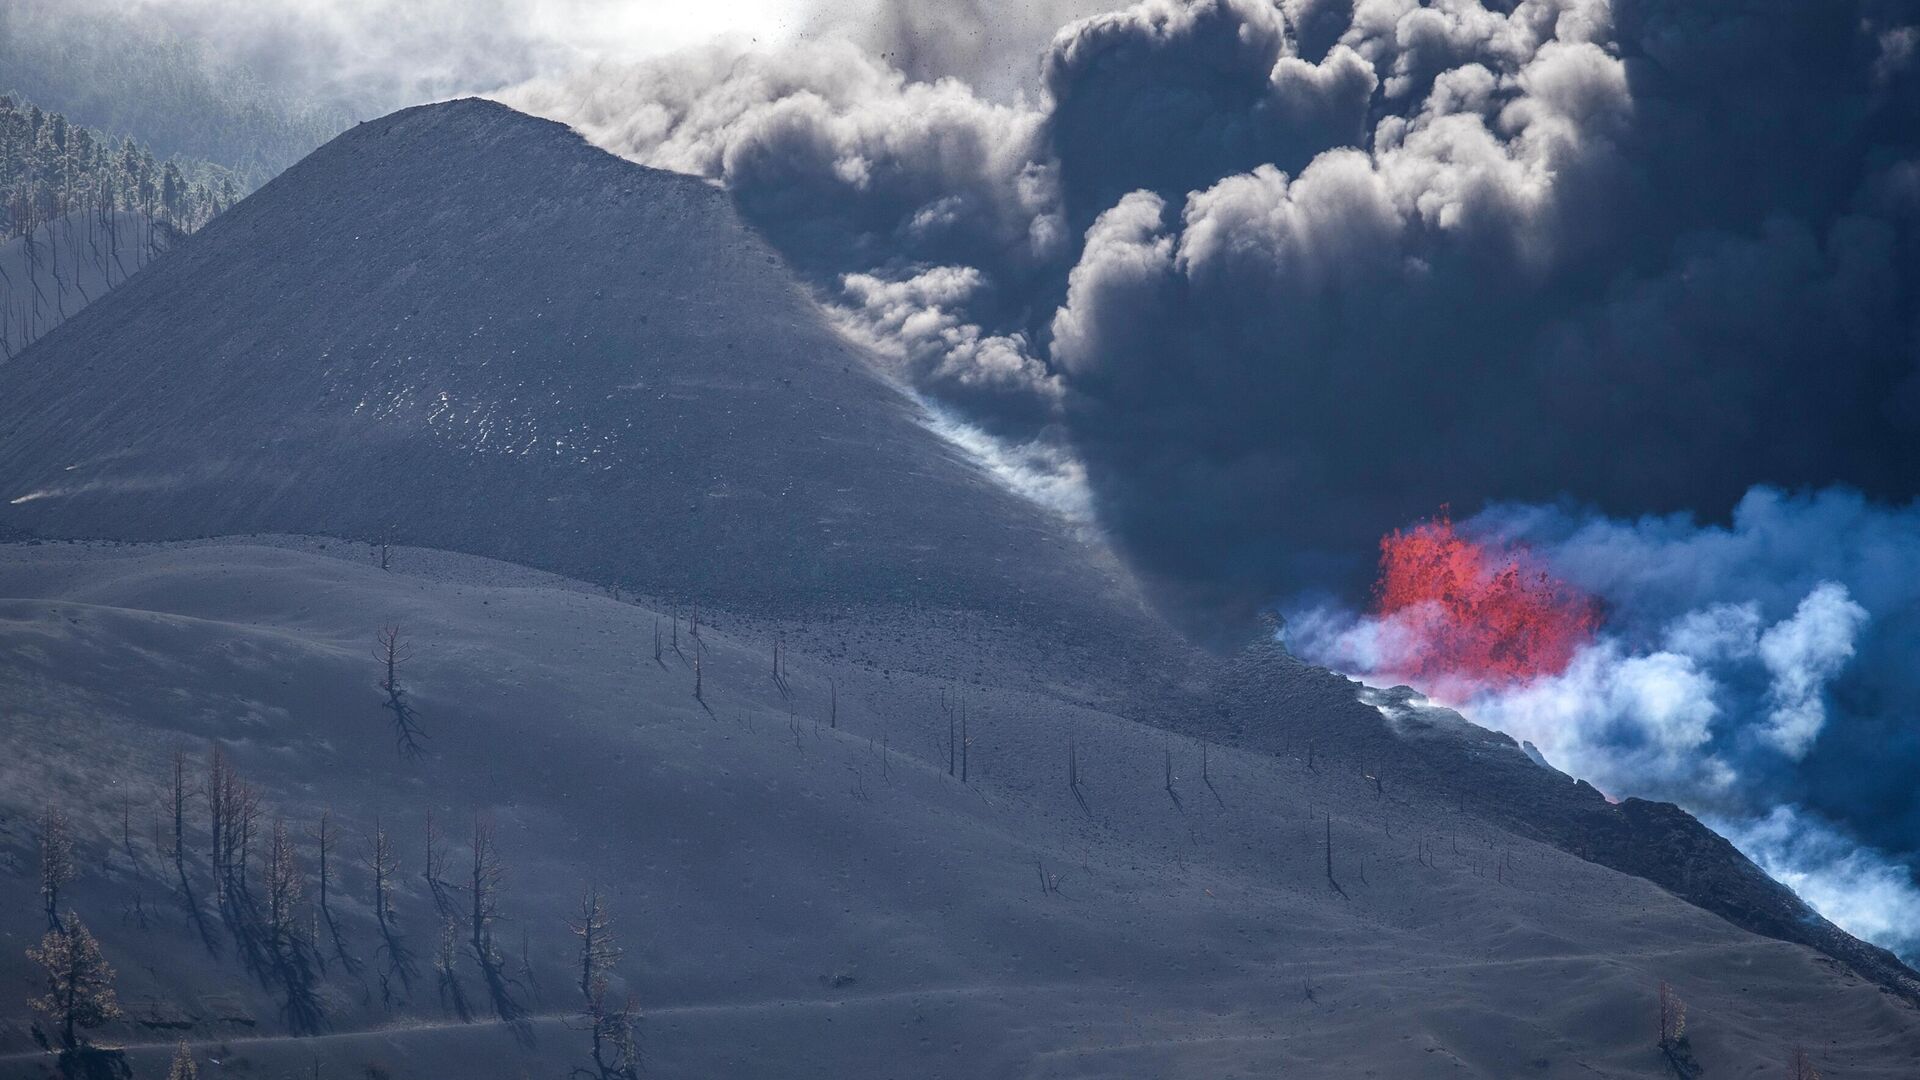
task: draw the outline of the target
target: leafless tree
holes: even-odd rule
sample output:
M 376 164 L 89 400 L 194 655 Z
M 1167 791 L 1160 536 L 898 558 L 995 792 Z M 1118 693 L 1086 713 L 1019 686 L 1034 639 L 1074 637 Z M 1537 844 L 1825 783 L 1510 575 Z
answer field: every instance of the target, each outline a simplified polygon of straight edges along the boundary
M 1702 1070 L 1694 1056 L 1687 1032 L 1687 1008 L 1670 983 L 1663 979 L 1658 983 L 1659 1024 L 1657 1045 L 1664 1058 L 1680 1080 L 1693 1080 Z
M 398 933 L 394 901 L 395 884 L 399 870 L 399 862 L 392 839 L 381 818 L 376 815 L 371 841 L 368 866 L 373 885 L 374 909 L 381 941 L 375 955 L 385 957 L 385 965 L 379 976 L 383 999 L 390 1007 L 393 1002 L 391 985 L 393 976 L 398 976 L 403 987 L 410 990 L 413 971 L 413 956 Z M 451 918 L 443 905 L 441 911 L 443 918 Z M 430 832 L 429 847 L 435 842 Z M 436 903 L 442 902 L 436 893 Z
M 1325 872 L 1331 888 L 1343 898 L 1348 896 L 1336 878 L 1334 872 L 1333 849 L 1333 841 L 1331 829 L 1331 816 L 1329 811 L 1325 818 Z
M 592 1070 L 576 1068 L 570 1075 L 595 1080 L 632 1080 L 639 1075 L 640 1061 L 636 1034 L 637 1008 L 630 994 L 618 1009 L 608 1006 L 608 976 L 621 954 L 611 930 L 611 920 L 599 889 L 590 885 L 582 894 L 579 920 L 568 925 L 580 942 L 578 966 L 580 988 L 585 1001 L 585 1014 L 591 1039 Z
M 187 881 L 184 866 L 186 850 L 185 832 L 188 800 L 194 795 L 189 786 L 187 761 L 185 751 L 175 750 L 171 781 L 165 803 L 165 810 L 170 826 L 170 841 L 168 851 L 176 869 L 176 873 L 183 885 Z
M 1669 982 L 1663 979 L 1658 984 L 1659 1022 L 1657 1043 L 1663 1050 L 1677 1045 L 1686 1037 L 1687 1009 Z
M 470 902 L 470 940 L 476 957 L 483 966 L 498 966 L 499 958 L 493 944 L 492 928 L 499 915 L 499 887 L 505 875 L 505 867 L 497 851 L 493 824 L 483 816 L 476 814 L 473 824 L 468 890 Z
M 268 943 L 275 956 L 284 958 L 294 955 L 299 943 L 295 928 L 297 911 L 303 891 L 303 877 L 299 868 L 291 836 L 284 819 L 276 818 L 273 823 L 268 846 L 264 886 L 266 897 Z
M 1790 1069 L 1789 1074 L 1791 1080 L 1821 1080 L 1821 1076 L 1805 1049 L 1801 1047 L 1795 1047 L 1790 1052 L 1789 1065 Z
M 181 1040 L 177 1047 L 166 1080 L 199 1080 L 200 1074 L 191 1049 L 185 1041 Z
M 46 993 L 29 1001 L 30 1007 L 59 1032 L 61 1048 L 72 1051 L 83 1047 L 81 1030 L 97 1027 L 122 1015 L 113 986 L 115 975 L 92 935 L 75 913 L 70 913 L 43 937 L 38 947 L 27 950 L 28 958 L 41 967 Z
M 445 917 L 450 917 L 453 912 L 448 885 L 445 875 L 449 865 L 447 852 L 435 817 L 430 811 L 425 818 L 425 853 L 423 876 L 438 911 Z
M 331 909 L 330 896 L 336 856 L 337 832 L 332 823 L 331 810 L 325 810 L 321 815 L 311 835 L 316 844 L 317 866 L 317 918 L 325 923 L 335 954 L 349 974 L 355 973 L 359 965 L 347 948 L 341 929 Z
M 391 713 L 397 748 L 408 759 L 417 759 L 423 752 L 424 732 L 418 722 L 417 714 L 399 677 L 399 671 L 413 656 L 411 648 L 403 638 L 401 629 L 397 625 L 384 628 L 378 633 L 373 657 L 382 664 L 383 677 L 379 687 L 386 695 L 385 707 Z
M 39 817 L 37 841 L 40 891 L 50 928 L 57 931 L 62 926 L 59 912 L 62 890 L 76 875 L 72 842 L 65 816 L 55 806 L 47 805 Z
M 384 676 L 380 685 L 382 689 L 390 693 L 399 688 L 398 669 L 411 658 L 411 652 L 404 643 L 398 625 L 381 629 L 377 636 L 377 643 L 374 655 L 384 668 Z
M 588 1003 L 592 1003 L 595 985 L 603 981 L 622 954 L 612 932 L 611 919 L 606 909 L 604 899 L 598 887 L 589 885 L 582 895 L 579 921 L 569 924 L 571 931 L 580 940 L 579 963 L 579 987 Z
M 226 837 L 230 844 L 224 864 L 230 876 L 231 886 L 241 894 L 249 892 L 249 868 L 251 861 L 252 844 L 262 811 L 260 794 L 257 788 L 239 778 L 230 768 L 226 776 L 230 786 L 227 801 L 229 819 Z
M 1163 775 L 1164 781 L 1164 788 L 1178 811 L 1184 812 L 1183 803 L 1175 787 L 1175 779 L 1171 756 L 1170 742 L 1164 749 Z
M 1224 809 L 1224 801 L 1213 784 L 1210 775 L 1208 747 L 1207 743 L 1201 742 L 1202 756 L 1202 775 L 1203 783 L 1216 798 L 1216 802 Z
M 948 734 L 947 747 L 947 758 L 948 774 L 951 778 L 957 774 L 957 744 L 956 705 L 946 689 L 942 688 L 939 701 L 940 707 L 947 721 Z
M 521 934 L 521 946 L 519 960 L 519 975 L 524 984 L 531 988 L 537 1000 L 544 998 L 544 992 L 541 988 L 531 960 L 530 936 L 523 926 Z
M 1043 890 L 1043 895 L 1058 895 L 1060 891 L 1061 875 L 1047 871 L 1042 860 L 1036 858 L 1036 864 Z
M 1080 785 L 1080 774 L 1077 751 L 1077 744 L 1073 737 L 1069 735 L 1067 768 L 1068 782 L 1070 791 L 1083 810 L 1090 815 L 1091 811 Z
M 122 801 L 122 847 L 130 863 L 137 870 L 137 856 L 133 845 L 131 827 L 131 820 L 132 798 L 130 793 L 123 792 Z
M 960 708 L 960 778 L 963 785 L 969 781 L 969 753 L 971 741 L 968 725 L 968 712 L 963 701 Z
M 629 994 L 618 1008 L 607 1003 L 608 987 L 606 978 L 600 977 L 589 988 L 586 1015 L 591 1042 L 592 1069 L 574 1068 L 571 1077 L 585 1077 L 589 1080 L 638 1080 L 641 1064 L 637 1036 L 637 1003 Z
M 439 990 L 443 1004 L 453 1009 L 457 1017 L 464 1023 L 472 1021 L 472 1012 L 458 978 L 457 967 L 459 948 L 459 928 L 457 919 L 449 916 L 444 922 L 437 952 L 434 961 L 434 968 L 438 977 Z
M 376 919 L 384 934 L 390 930 L 394 916 L 393 898 L 394 892 L 394 879 L 400 865 L 390 835 L 379 816 L 375 816 L 368 869 L 372 879 Z
M 331 866 L 334 837 L 330 810 L 323 810 L 312 835 L 317 847 L 317 901 L 321 914 L 331 923 L 329 896 L 331 880 Z
M 173 1052 L 173 1067 L 167 1069 L 167 1080 L 200 1080 L 200 1067 L 194 1064 L 194 1051 L 186 1044 L 186 1040 L 180 1040 L 180 1044 Z
M 493 925 L 500 917 L 500 888 L 507 871 L 496 845 L 494 825 L 484 815 L 474 816 L 469 877 L 466 886 L 471 904 L 469 915 L 470 942 L 496 1014 L 514 1026 L 517 1033 L 526 1035 L 520 1028 L 526 1012 L 515 998 L 500 955 L 494 946 Z
M 205 791 L 209 811 L 210 857 L 216 883 L 216 896 L 224 903 L 233 889 L 246 890 L 248 855 L 260 812 L 259 792 L 242 779 L 217 744 L 210 755 Z
M 231 769 L 220 746 L 216 744 L 210 754 L 204 792 L 207 800 L 210 836 L 209 858 L 215 880 L 216 896 L 224 896 L 225 871 L 226 841 L 229 814 L 226 800 L 231 789 Z

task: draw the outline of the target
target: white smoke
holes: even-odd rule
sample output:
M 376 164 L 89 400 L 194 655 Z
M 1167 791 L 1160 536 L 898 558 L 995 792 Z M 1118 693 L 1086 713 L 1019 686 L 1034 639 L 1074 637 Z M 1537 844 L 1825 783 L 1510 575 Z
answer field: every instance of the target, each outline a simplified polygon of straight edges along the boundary
M 1841 830 L 1797 807 L 1783 804 L 1757 820 L 1709 820 L 1709 824 L 1736 845 L 1770 875 L 1790 887 L 1818 911 L 1850 933 L 1910 957 L 1920 954 L 1920 892 L 1908 867 L 1858 843 Z
M 729 38 L 743 47 L 778 47 L 801 34 L 815 17 L 807 0 L 730 0 L 723 4 L 689 4 L 660 0 L 350 0 L 20 0 L 146 22 L 211 48 L 220 59 L 245 66 L 288 92 L 367 115 L 450 96 L 487 91 L 547 72 L 573 70 L 594 63 L 631 62 Z
M 1845 587 L 1835 582 L 1822 582 L 1801 601 L 1793 616 L 1764 631 L 1757 640 L 1755 651 L 1772 677 L 1768 697 L 1772 706 L 1759 736 L 1790 757 L 1803 758 L 1827 722 L 1824 687 L 1855 654 L 1854 639 L 1868 619 L 1866 610 L 1852 601 Z
M 1532 743 L 1555 766 L 1609 793 L 1672 800 L 1704 816 L 1771 873 L 1838 924 L 1872 941 L 1904 950 L 1920 947 L 1911 914 L 1920 910 L 1920 890 L 1900 859 L 1865 844 L 1832 817 L 1881 822 L 1886 830 L 1874 839 L 1904 854 L 1912 798 L 1903 784 L 1874 793 L 1867 786 L 1893 760 L 1911 757 L 1915 735 L 1904 719 L 1920 695 L 1920 680 L 1905 662 L 1920 645 L 1920 507 L 1888 508 L 1839 490 L 1797 497 L 1755 488 L 1725 526 L 1703 526 L 1683 517 L 1620 521 L 1541 507 L 1503 506 L 1460 525 L 1467 534 L 1525 545 L 1551 572 L 1599 598 L 1611 619 L 1562 671 L 1515 684 L 1443 678 L 1417 688 L 1476 722 Z M 1416 654 L 1409 619 L 1349 611 L 1322 603 L 1288 613 L 1285 641 L 1298 654 L 1379 685 L 1409 681 L 1393 664 Z M 1829 804 L 1826 811 L 1802 805 L 1810 797 Z

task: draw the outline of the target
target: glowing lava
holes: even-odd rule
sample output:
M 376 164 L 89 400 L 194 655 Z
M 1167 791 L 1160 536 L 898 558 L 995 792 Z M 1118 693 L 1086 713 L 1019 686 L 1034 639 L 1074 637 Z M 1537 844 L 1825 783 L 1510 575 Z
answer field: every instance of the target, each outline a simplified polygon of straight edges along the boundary
M 1508 685 L 1562 672 L 1599 626 L 1598 608 L 1592 597 L 1545 572 L 1523 548 L 1505 548 L 1478 542 L 1460 534 L 1444 511 L 1438 518 L 1382 538 L 1376 614 L 1395 627 L 1392 666 L 1397 673 L 1430 684 L 1464 681 L 1479 686 Z

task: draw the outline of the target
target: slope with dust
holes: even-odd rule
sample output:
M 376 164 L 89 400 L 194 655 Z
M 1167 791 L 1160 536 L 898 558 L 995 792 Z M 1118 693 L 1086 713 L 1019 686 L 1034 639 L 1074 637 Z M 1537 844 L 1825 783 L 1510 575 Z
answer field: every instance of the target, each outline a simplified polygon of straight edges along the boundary
M 1065 620 L 1111 606 L 1113 570 L 1067 534 L 926 433 L 905 401 L 830 331 L 768 246 L 741 224 L 724 193 L 698 180 L 622 163 L 554 124 L 469 99 L 408 110 L 347 132 L 213 222 L 179 252 L 0 372 L 0 474 L 8 479 L 4 523 L 43 534 L 158 539 L 254 531 L 324 533 L 470 551 L 687 600 L 811 610 L 883 600 Z
M 0 242 L 0 359 L 9 359 L 84 307 L 122 283 L 172 243 L 175 231 L 138 213 L 118 212 L 106 215 L 80 210 L 40 224 L 30 233 Z
M 369 1064 L 408 1077 L 560 1075 L 586 1058 L 568 923 L 589 880 L 607 890 L 626 953 L 615 990 L 635 993 L 655 1075 L 754 1077 L 1660 1077 L 1668 1072 L 1650 1037 L 1655 984 L 1668 978 L 1691 1006 L 1694 1048 L 1715 1075 L 1760 1075 L 1800 1041 L 1836 1076 L 1904 1079 L 1920 1050 L 1913 1008 L 1808 949 L 1745 932 L 1653 886 L 1500 827 L 1411 778 L 1380 767 L 1344 738 L 1279 753 L 1169 733 L 1075 701 L 1043 656 L 997 658 L 984 677 L 953 669 L 952 636 L 849 622 L 803 630 L 710 611 L 700 637 L 702 698 L 695 698 L 690 629 L 652 658 L 657 612 L 580 583 L 462 556 L 402 548 L 384 573 L 365 544 L 265 538 L 166 545 L 10 545 L 0 554 L 0 692 L 10 704 L 4 846 L 22 872 L 0 875 L 0 986 L 27 984 L 20 946 L 41 932 L 26 810 L 56 800 L 73 814 L 83 874 L 70 893 L 120 970 L 135 1076 L 159 1075 L 174 1039 L 189 1038 L 229 1076 L 362 1075 Z M 242 940 L 214 902 L 200 814 L 189 825 L 185 893 L 155 832 L 172 750 L 187 749 L 196 778 L 216 741 L 300 835 L 330 807 L 337 836 L 330 916 L 314 927 L 326 968 L 300 994 L 247 964 Z M 472 815 L 491 818 L 509 866 L 497 931 L 510 980 L 506 1024 L 463 945 L 453 971 L 474 1017 L 466 1024 L 431 967 L 442 920 L 422 878 L 427 814 L 443 823 L 457 880 Z M 402 625 L 415 655 L 403 672 L 430 738 L 418 764 L 395 754 L 369 648 L 381 623 Z M 367 853 L 376 818 L 398 840 L 398 967 L 374 920 Z M 0 1076 L 40 1075 L 23 1017 L 11 1003 L 0 1014 Z M 966 779 L 948 771 L 946 701 L 965 708 Z M 1312 732 L 1312 701 L 1292 701 L 1260 721 Z M 772 676 L 771 643 L 788 642 L 782 678 Z M 1080 776 L 1078 795 L 1065 781 L 1070 740 Z

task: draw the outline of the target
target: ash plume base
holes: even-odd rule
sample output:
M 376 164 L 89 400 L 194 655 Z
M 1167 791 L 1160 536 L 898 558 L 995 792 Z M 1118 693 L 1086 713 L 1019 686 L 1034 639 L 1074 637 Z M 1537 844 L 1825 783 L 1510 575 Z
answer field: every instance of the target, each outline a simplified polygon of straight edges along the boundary
M 1498 506 L 1460 524 L 1461 532 L 1495 545 L 1524 544 L 1541 566 L 1600 601 L 1607 618 L 1564 665 L 1519 680 L 1452 666 L 1427 612 L 1409 619 L 1409 609 L 1358 611 L 1322 600 L 1285 608 L 1284 642 L 1296 654 L 1375 684 L 1409 683 L 1443 706 L 1536 748 L 1546 762 L 1611 794 L 1672 800 L 1704 817 L 1763 867 L 1844 929 L 1912 957 L 1920 947 L 1909 913 L 1920 910 L 1920 889 L 1912 875 L 1915 793 L 1903 782 L 1920 752 L 1908 720 L 1920 687 L 1907 659 L 1920 651 L 1915 574 L 1920 572 L 1920 505 L 1887 506 L 1841 488 L 1796 495 L 1758 487 L 1744 498 L 1727 526 L 1702 525 L 1685 515 L 1624 520 L 1544 506 Z M 1374 694 L 1383 712 L 1406 705 Z

